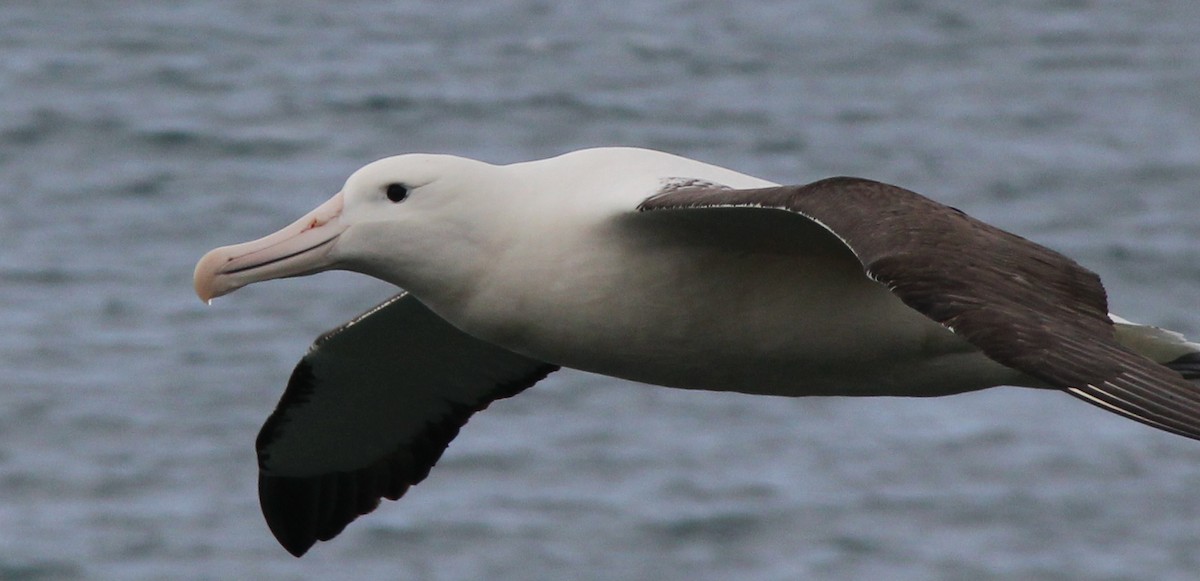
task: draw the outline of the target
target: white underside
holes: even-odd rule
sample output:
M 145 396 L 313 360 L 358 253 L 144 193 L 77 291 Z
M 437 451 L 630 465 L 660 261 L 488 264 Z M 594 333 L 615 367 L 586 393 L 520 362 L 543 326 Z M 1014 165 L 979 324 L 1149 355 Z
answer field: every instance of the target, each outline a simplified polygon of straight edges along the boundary
M 674 220 L 689 221 L 684 215 L 632 217 L 622 230 L 625 251 L 590 252 L 584 276 L 554 276 L 555 255 L 508 271 L 554 282 L 531 293 L 501 283 L 478 294 L 463 325 L 469 332 L 529 356 L 571 367 L 648 383 L 677 387 L 783 395 L 943 395 L 1008 383 L 1027 383 L 1019 374 L 990 360 L 951 332 L 904 305 L 882 286 L 866 278 L 857 262 L 847 254 L 779 254 L 745 251 L 716 242 L 737 242 L 720 236 L 703 240 L 689 236 L 665 240 L 656 236 Z

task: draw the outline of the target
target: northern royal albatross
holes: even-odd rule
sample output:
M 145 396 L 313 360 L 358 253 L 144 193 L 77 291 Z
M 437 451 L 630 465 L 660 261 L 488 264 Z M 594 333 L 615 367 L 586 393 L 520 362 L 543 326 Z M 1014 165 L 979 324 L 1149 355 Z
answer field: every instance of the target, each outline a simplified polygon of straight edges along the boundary
M 261 506 L 271 530 L 286 549 L 299 557 L 318 540 L 332 539 L 351 521 L 422 480 L 470 415 L 497 399 L 515 395 L 562 366 L 663 386 L 774 395 L 939 396 L 1006 384 L 1058 390 L 1150 426 L 1200 440 L 1200 347 L 1169 331 L 1137 325 L 1109 314 L 1099 276 L 1057 253 L 905 189 L 865 179 L 838 177 L 798 186 L 784 186 L 667 153 L 633 148 L 597 148 L 537 161 L 500 166 L 452 156 L 417 154 L 382 159 L 357 170 L 334 197 L 288 227 L 259 240 L 212 250 L 195 267 L 195 290 L 205 302 L 253 282 L 338 269 L 360 272 L 400 286 L 404 292 L 320 338 L 298 364 L 279 403 L 257 437 Z

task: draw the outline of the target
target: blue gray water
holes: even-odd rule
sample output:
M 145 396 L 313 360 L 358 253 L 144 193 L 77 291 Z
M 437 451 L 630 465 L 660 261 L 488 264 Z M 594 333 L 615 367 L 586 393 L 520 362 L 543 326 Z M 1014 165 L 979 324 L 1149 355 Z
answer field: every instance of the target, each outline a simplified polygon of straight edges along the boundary
M 1002 389 L 937 400 L 795 400 L 671 391 L 567 372 L 474 418 L 426 482 L 297 561 L 278 547 L 258 515 L 252 441 L 296 360 L 315 336 L 392 293 L 385 284 L 341 273 L 254 286 L 205 308 L 191 293 L 191 267 L 204 250 L 271 232 L 325 199 L 363 162 L 394 153 L 438 150 L 507 163 L 594 145 L 631 144 L 665 149 L 788 183 L 847 173 L 900 183 L 1067 252 L 1106 277 L 1117 313 L 1200 336 L 1200 3 L 1190 0 L 1138 3 L 1115 0 L 933 0 L 441 2 L 390 0 L 259 2 L 240 0 L 51 2 L 0 2 L 0 579 L 602 579 L 777 580 L 800 579 L 1195 579 L 1200 563 L 1200 443 L 1143 428 L 1059 394 Z

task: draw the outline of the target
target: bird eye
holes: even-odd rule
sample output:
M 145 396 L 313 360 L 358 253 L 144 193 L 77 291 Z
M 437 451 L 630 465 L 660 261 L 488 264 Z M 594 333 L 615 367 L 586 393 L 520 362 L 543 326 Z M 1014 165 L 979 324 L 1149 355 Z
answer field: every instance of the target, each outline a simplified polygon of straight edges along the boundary
M 408 196 L 409 192 L 408 187 L 400 183 L 391 183 L 386 188 L 386 195 L 389 200 L 396 203 L 403 201 Z

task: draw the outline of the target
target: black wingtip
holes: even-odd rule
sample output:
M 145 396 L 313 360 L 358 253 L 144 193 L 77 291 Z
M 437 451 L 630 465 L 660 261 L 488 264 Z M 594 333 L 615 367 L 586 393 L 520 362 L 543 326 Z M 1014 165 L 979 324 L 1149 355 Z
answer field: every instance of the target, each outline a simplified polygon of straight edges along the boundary
M 269 528 L 279 543 L 291 554 L 296 557 L 302 557 L 316 542 L 318 525 L 313 516 L 316 512 L 304 509 L 314 504 L 317 500 L 312 493 L 313 488 L 302 486 L 289 486 L 290 479 L 260 475 L 259 482 L 260 506 Z
M 1072 394 L 1100 407 L 1156 428 L 1200 441 L 1200 389 L 1195 380 L 1196 372 L 1200 371 L 1200 355 L 1189 354 L 1166 364 L 1159 364 L 1125 349 L 1108 348 L 1097 351 L 1096 360 L 1118 365 L 1118 372 L 1101 382 L 1066 389 Z
M 301 558 L 314 543 L 316 542 L 311 540 L 307 541 L 300 541 L 290 544 L 281 537 L 277 535 L 276 537 L 284 548 L 293 556 L 297 558 Z

